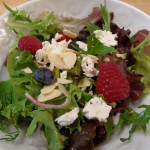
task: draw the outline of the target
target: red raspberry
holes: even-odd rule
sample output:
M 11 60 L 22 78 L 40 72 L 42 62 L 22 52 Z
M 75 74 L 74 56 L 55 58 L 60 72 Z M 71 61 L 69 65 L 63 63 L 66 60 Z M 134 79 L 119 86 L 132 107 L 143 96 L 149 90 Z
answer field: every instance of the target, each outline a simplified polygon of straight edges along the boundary
M 26 50 L 30 51 L 32 55 L 35 55 L 37 50 L 41 49 L 42 48 L 42 44 L 40 40 L 37 38 L 33 36 L 25 36 L 21 38 L 20 38 L 18 43 L 18 47 L 20 51 L 22 51 Z
M 70 39 L 71 40 L 72 39 L 63 33 L 58 33 L 63 36 L 61 38 L 56 41 L 58 42 L 62 42 L 60 41 L 66 40 L 67 43 Z
M 130 89 L 129 84 L 127 80 L 123 75 L 122 73 L 114 62 L 107 62 L 103 64 L 102 64 L 100 68 L 100 72 L 97 79 L 96 84 L 96 93 L 99 94 L 103 94 L 107 102 L 109 103 L 121 100 L 128 98 Z

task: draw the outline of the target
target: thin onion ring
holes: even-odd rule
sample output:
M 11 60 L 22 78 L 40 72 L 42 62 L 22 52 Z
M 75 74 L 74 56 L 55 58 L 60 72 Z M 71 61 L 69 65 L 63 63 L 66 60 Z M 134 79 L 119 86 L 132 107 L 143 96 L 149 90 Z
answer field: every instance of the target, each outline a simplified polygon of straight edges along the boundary
M 66 100 L 63 104 L 59 105 L 55 105 L 45 104 L 38 101 L 32 97 L 29 93 L 25 93 L 26 98 L 31 102 L 36 105 L 43 108 L 54 109 L 61 109 L 66 107 L 70 104 L 71 100 L 72 99 L 68 97 L 67 99 L 66 97 Z

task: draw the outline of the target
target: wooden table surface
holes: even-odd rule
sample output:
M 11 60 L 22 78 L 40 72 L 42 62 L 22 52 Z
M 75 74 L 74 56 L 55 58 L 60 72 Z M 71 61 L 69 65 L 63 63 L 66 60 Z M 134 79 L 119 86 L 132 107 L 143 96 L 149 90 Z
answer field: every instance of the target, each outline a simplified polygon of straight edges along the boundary
M 142 10 L 148 14 L 150 15 L 150 0 L 121 0 L 128 3 Z M 6 12 L 6 10 L 3 5 L 3 1 L 4 2 L 9 6 L 12 8 L 23 3 L 27 1 L 30 1 L 28 0 L 0 0 L 0 15 L 1 15 Z

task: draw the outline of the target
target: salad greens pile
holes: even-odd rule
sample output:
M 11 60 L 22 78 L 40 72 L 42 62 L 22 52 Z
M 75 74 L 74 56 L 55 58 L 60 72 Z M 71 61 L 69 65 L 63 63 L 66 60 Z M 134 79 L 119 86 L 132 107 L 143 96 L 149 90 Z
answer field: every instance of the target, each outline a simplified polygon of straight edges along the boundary
M 24 123 L 28 125 L 26 137 L 30 137 L 36 130 L 40 123 L 42 124 L 41 129 L 42 129 L 47 140 L 47 146 L 48 150 L 60 150 L 64 148 L 67 142 L 68 138 L 60 133 L 61 129 L 64 128 L 69 129 L 70 135 L 76 130 L 82 131 L 82 127 L 81 124 L 85 122 L 85 119 L 83 115 L 82 108 L 90 99 L 94 97 L 94 96 L 85 91 L 81 90 L 77 85 L 79 80 L 83 78 L 81 67 L 81 60 L 79 57 L 73 69 L 68 70 L 69 76 L 70 79 L 74 79 L 74 76 L 78 76 L 80 78 L 75 80 L 72 84 L 66 85 L 71 96 L 71 103 L 65 108 L 59 109 L 57 110 L 40 108 L 27 100 L 24 93 L 28 93 L 36 99 L 40 93 L 40 91 L 44 86 L 34 78 L 34 73 L 38 66 L 30 52 L 26 50 L 22 52 L 18 50 L 17 44 L 15 43 L 10 52 L 7 59 L 7 67 L 10 77 L 9 81 L 0 81 L 0 130 L 6 133 L 6 137 L 2 138 L 1 140 L 14 141 L 19 134 L 19 129 Z M 12 16 L 7 25 L 17 34 L 18 38 L 28 35 L 33 35 L 37 37 L 42 41 L 48 40 L 58 32 L 58 26 L 62 23 L 58 21 L 56 16 L 51 12 L 45 12 L 39 17 L 33 20 L 30 18 L 30 14 L 24 10 L 13 10 L 4 3 L 4 5 L 10 12 Z M 129 132 L 129 137 L 120 139 L 124 142 L 130 139 L 132 135 L 138 127 L 142 128 L 145 133 L 146 131 L 146 127 L 149 122 L 150 118 L 150 105 L 143 105 L 139 107 L 146 109 L 140 113 L 135 112 L 134 110 L 129 107 L 124 111 L 120 112 L 119 121 L 115 126 L 113 120 L 113 114 L 111 114 L 107 121 L 104 125 L 106 132 L 107 138 L 126 124 L 131 124 L 132 126 Z M 144 47 L 150 45 L 150 32 L 146 39 L 140 44 L 136 47 L 132 47 L 131 51 L 133 55 L 136 60 L 136 64 L 132 67 L 132 71 L 143 75 L 142 80 L 145 86 L 144 94 L 150 93 L 150 57 L 144 54 Z M 83 54 L 97 55 L 104 56 L 109 53 L 115 53 L 119 52 L 115 48 L 106 46 L 98 40 L 93 32 L 102 28 L 94 24 L 89 22 L 85 22 L 85 31 L 88 31 L 90 34 L 87 39 L 87 51 L 84 50 L 74 45 L 72 45 L 76 50 Z M 66 127 L 63 127 L 55 123 L 55 119 L 67 112 L 79 106 L 81 106 L 79 117 L 73 124 Z M 110 31 L 110 27 L 111 19 L 110 15 L 105 4 L 104 6 L 100 6 L 102 13 L 103 17 L 102 30 Z M 47 102 L 50 104 L 60 104 L 66 100 L 65 96 L 60 96 L 57 101 Z M 16 128 L 16 132 L 8 132 L 9 124 L 13 124 Z M 28 74 L 22 70 L 27 67 L 29 67 L 33 73 Z M 59 69 L 55 71 L 55 76 L 59 76 Z M 90 88 L 92 89 L 94 86 L 94 81 Z

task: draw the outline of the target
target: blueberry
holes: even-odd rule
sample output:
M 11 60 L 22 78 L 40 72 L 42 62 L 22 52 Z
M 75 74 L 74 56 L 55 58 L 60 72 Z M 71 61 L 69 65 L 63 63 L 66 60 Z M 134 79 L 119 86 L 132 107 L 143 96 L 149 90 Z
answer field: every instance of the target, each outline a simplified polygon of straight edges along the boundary
M 51 84 L 54 80 L 54 76 L 53 72 L 47 69 L 47 68 L 42 67 L 40 68 L 39 68 L 35 71 L 34 76 L 35 79 L 41 83 L 45 85 Z
M 87 31 L 85 31 L 84 29 L 80 31 L 78 36 L 77 39 L 77 40 L 82 41 L 82 42 L 87 43 L 87 37 L 91 34 Z
M 75 42 L 73 41 L 69 43 L 68 48 L 70 49 L 77 50 L 71 46 L 73 45 L 77 47 L 79 47 L 79 45 Z

